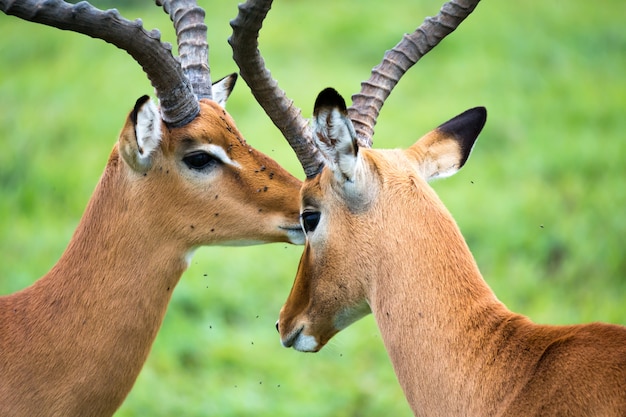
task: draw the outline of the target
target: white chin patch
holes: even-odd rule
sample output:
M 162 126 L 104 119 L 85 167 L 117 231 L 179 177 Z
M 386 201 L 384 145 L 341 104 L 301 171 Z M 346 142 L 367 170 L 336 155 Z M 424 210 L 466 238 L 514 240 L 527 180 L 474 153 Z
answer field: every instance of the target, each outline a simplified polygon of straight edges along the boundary
M 299 245 L 303 245 L 305 242 L 305 236 L 301 227 L 297 227 L 299 228 L 280 228 L 286 231 L 289 239 L 292 244 Z
M 193 248 L 186 253 L 185 258 L 186 268 L 190 268 L 189 267 L 191 264 L 191 262 L 197 248 Z
M 292 347 L 296 350 L 302 352 L 313 352 L 317 349 L 318 345 L 317 341 L 316 341 L 315 337 L 309 335 L 305 335 L 300 333 L 294 342 Z
M 236 240 L 232 241 L 222 241 L 218 243 L 212 244 L 215 246 L 227 246 L 234 247 L 249 246 L 253 246 L 262 244 L 267 242 L 265 242 L 260 240 Z

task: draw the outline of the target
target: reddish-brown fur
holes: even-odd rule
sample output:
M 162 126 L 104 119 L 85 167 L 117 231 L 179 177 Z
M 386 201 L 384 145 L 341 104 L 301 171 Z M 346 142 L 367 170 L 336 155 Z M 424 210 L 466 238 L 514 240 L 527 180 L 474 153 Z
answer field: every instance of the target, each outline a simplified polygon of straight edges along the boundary
M 145 173 L 133 171 L 118 150 L 135 142 L 134 125 L 129 117 L 111 154 L 103 175 L 66 250 L 56 265 L 44 277 L 20 292 L 0 298 L 0 416 L 111 416 L 130 390 L 147 356 L 161 323 L 173 290 L 186 267 L 190 251 L 199 246 L 221 243 L 299 241 L 298 204 L 297 197 L 301 183 L 272 160 L 246 144 L 229 115 L 213 101 L 201 101 L 201 114 L 190 124 L 182 128 L 168 130 L 164 124 L 161 144 L 153 153 L 153 166 Z M 182 161 L 185 152 L 206 143 L 218 144 L 239 167 L 221 163 L 208 174 L 195 175 Z
M 301 192 L 303 216 L 307 211 L 321 213 L 319 224 L 307 233 L 307 241 L 292 290 L 280 314 L 279 327 L 283 344 L 304 351 L 318 351 L 335 334 L 370 311 L 374 315 L 399 381 L 416 416 L 626 416 L 626 327 L 600 323 L 566 326 L 538 325 L 506 308 L 486 284 L 455 222 L 426 180 L 447 168 L 454 170 L 462 166 L 470 151 L 459 137 L 465 136 L 462 118 L 458 123 L 445 125 L 427 135 L 406 151 L 359 149 L 355 152 L 336 150 L 352 138 L 330 138 L 317 146 L 326 147 L 327 165 L 319 175 L 306 181 Z M 354 170 L 344 169 L 333 162 L 351 156 L 356 161 Z

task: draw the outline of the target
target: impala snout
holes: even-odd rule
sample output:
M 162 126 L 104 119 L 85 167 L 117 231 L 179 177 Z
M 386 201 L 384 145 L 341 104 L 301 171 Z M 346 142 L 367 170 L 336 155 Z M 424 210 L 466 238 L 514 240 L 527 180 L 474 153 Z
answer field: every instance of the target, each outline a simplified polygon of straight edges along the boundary
M 294 300 L 290 297 L 281 310 L 279 319 L 276 323 L 276 328 L 280 336 L 281 344 L 287 348 L 292 348 L 298 351 L 305 352 L 318 352 L 339 330 L 335 325 L 332 315 L 327 316 L 320 311 L 316 312 L 305 307 L 304 309 L 294 309 L 295 305 L 290 303 Z
M 305 242 L 305 236 L 301 226 L 298 218 L 298 222 L 291 225 L 285 225 L 279 226 L 279 229 L 285 233 L 289 242 L 295 245 L 303 245 Z
M 317 352 L 323 347 L 325 343 L 320 343 L 316 337 L 310 334 L 308 334 L 311 328 L 307 324 L 299 322 L 290 327 L 280 325 L 280 320 L 276 322 L 276 327 L 280 335 L 282 345 L 287 348 L 293 348 L 298 351 L 303 352 Z

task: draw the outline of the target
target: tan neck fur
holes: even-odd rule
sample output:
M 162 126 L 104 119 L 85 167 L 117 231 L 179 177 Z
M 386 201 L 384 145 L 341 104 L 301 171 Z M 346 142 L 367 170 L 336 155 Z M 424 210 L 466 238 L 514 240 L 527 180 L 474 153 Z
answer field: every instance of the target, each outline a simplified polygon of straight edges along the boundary
M 455 221 L 426 181 L 452 175 L 463 166 L 486 119 L 485 108 L 472 108 L 427 133 L 406 151 L 356 148 L 342 97 L 329 88 L 318 95 L 313 126 L 318 147 L 325 153 L 328 164 L 318 176 L 306 180 L 301 191 L 301 217 L 307 239 L 294 284 L 277 322 L 283 346 L 306 352 L 318 352 L 334 335 L 372 310 L 400 383 L 416 416 L 442 417 L 461 416 L 626 416 L 626 327 L 601 323 L 567 326 L 536 325 L 523 316 L 510 312 L 496 297 L 482 277 Z
M 51 415 L 85 415 L 84 404 L 89 404 L 92 416 L 112 414 L 130 390 L 144 362 L 163 319 L 171 294 L 186 266 L 184 258 L 188 249 L 156 236 L 153 230 L 147 230 L 150 220 L 137 221 L 136 214 L 140 209 L 128 193 L 130 188 L 119 182 L 125 177 L 118 171 L 125 168 L 124 164 L 110 163 L 89 204 L 70 244 L 61 258 L 51 271 L 30 287 L 13 295 L 0 298 L 0 369 L 3 379 L 0 384 L 0 415 L 35 415 L 45 409 Z M 3 410 L 2 404 L 11 405 L 11 410 Z M 47 386 L 45 392 L 33 388 Z M 109 218 L 117 218 L 118 222 L 108 222 Z M 13 348 L 22 345 L 18 352 Z
M 525 317 L 511 312 L 499 301 L 484 281 L 458 228 L 451 216 L 430 187 L 419 187 L 418 195 L 413 197 L 414 204 L 389 205 L 386 198 L 378 213 L 381 217 L 407 219 L 403 224 L 384 222 L 387 233 L 396 239 L 383 239 L 384 247 L 377 247 L 378 258 L 394 259 L 377 268 L 370 284 L 369 301 L 399 381 L 412 408 L 417 416 L 438 416 L 533 415 L 533 408 L 550 402 L 549 415 L 575 415 L 582 410 L 594 410 L 601 415 L 617 415 L 626 410 L 626 396 L 618 392 L 626 383 L 626 367 L 609 377 L 602 366 L 614 366 L 616 358 L 626 365 L 626 332 L 619 326 L 597 324 L 572 326 L 543 326 L 534 324 Z M 575 373 L 584 373 L 587 379 L 576 383 L 590 384 L 585 390 L 573 390 L 557 398 L 552 390 L 566 382 L 558 380 L 570 370 L 570 365 L 576 367 Z M 609 391 L 595 382 L 599 378 L 617 378 Z M 585 398 L 605 395 L 613 401 L 599 406 Z M 574 345 L 572 350 L 562 355 L 558 352 L 561 343 Z M 580 366 L 592 363 L 587 370 Z M 572 358 L 579 361 L 571 365 Z M 621 404 L 614 403 L 621 397 Z

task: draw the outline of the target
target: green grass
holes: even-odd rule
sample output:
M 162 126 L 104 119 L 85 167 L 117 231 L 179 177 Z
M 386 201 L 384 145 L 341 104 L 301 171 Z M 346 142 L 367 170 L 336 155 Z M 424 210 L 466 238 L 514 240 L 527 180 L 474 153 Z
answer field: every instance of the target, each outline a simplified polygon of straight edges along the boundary
M 490 119 L 466 167 L 457 176 L 433 184 L 459 223 L 488 283 L 507 306 L 542 323 L 605 321 L 626 324 L 626 215 L 626 136 L 626 33 L 623 28 L 626 5 L 622 0 L 512 2 L 485 0 L 459 29 L 409 71 L 387 102 L 376 126 L 375 147 L 407 147 L 427 131 L 470 106 L 486 105 Z M 241 416 L 351 416 L 410 415 L 371 316 L 343 331 L 320 354 L 304 354 L 281 348 L 273 324 L 290 288 L 302 248 L 278 244 L 251 248 L 208 248 L 199 250 L 175 292 L 164 323 L 143 372 L 117 416 Z M 32 24 L 2 15 L 0 24 L 0 293 L 7 294 L 29 285 L 52 266 L 65 248 L 99 177 L 118 132 L 136 98 L 153 90 L 137 65 L 126 54 L 101 41 Z M 261 35 L 262 50 L 273 75 L 308 116 L 318 91 L 332 85 L 348 98 L 388 48 L 440 8 L 440 1 L 357 2 L 324 0 L 314 2 L 276 2 Z M 302 177 L 297 161 L 241 81 L 227 106 L 247 140 Z M 236 15 L 236 2 L 206 2 L 212 73 L 215 78 L 236 71 L 226 40 L 230 33 L 229 20 Z M 160 27 L 166 40 L 173 40 L 169 19 L 155 7 L 121 8 L 128 18 L 141 17 L 148 28 Z

